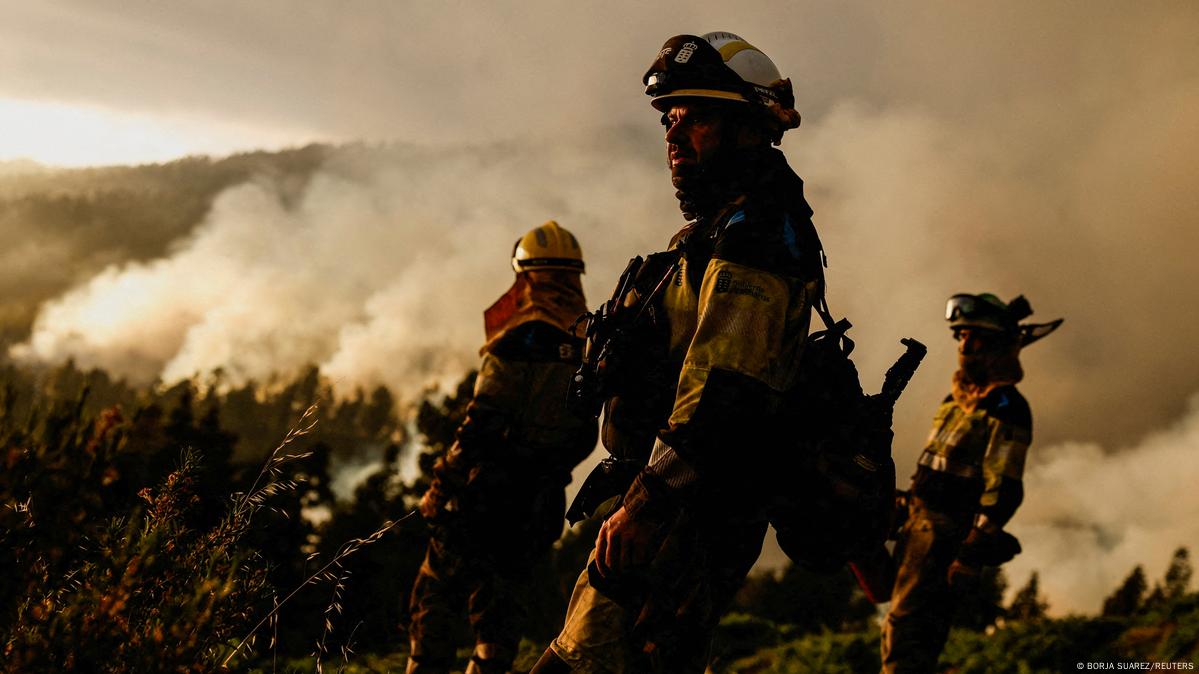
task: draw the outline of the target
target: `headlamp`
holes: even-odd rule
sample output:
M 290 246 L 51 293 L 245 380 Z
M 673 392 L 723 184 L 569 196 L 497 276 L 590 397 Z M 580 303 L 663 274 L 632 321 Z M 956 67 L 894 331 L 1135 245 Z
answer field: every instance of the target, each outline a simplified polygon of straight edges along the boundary
M 648 95 L 655 95 L 664 87 L 669 79 L 667 72 L 654 72 L 646 76 L 645 81 L 646 87 L 644 92 Z

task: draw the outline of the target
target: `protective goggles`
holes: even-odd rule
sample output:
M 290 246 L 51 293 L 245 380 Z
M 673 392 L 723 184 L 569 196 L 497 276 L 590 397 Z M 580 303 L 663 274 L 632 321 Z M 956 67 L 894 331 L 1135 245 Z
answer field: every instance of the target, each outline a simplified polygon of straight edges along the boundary
M 982 306 L 984 303 L 972 295 L 964 294 L 951 296 L 947 302 L 945 319 L 951 321 L 961 318 L 974 318 L 980 313 L 987 313 L 985 309 L 990 309 L 990 313 L 994 313 L 995 308 L 988 304 Z

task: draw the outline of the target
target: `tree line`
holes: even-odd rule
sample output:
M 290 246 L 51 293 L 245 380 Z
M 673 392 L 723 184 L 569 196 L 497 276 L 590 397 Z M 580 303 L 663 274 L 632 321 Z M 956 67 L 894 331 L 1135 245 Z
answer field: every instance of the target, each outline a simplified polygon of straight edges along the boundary
M 71 364 L 41 371 L 0 365 L 0 644 L 0 671 L 209 671 L 224 661 L 233 671 L 279 670 L 275 662 L 312 662 L 400 652 L 406 648 L 407 596 L 428 539 L 422 521 L 409 515 L 428 483 L 433 462 L 451 443 L 472 391 L 473 373 L 447 394 L 431 391 L 405 402 L 383 386 L 338 397 L 316 367 L 287 380 L 229 385 L 220 375 L 158 387 L 133 387 L 97 369 L 84 371 Z M 717 637 L 717 667 L 733 672 L 765 662 L 779 672 L 802 663 L 836 660 L 854 672 L 877 667 L 877 613 L 846 573 L 824 576 L 790 565 L 780 572 L 751 575 Z M 1102 615 L 1071 632 L 1073 623 L 1049 620 L 1035 573 L 1009 604 L 1002 603 L 1007 582 L 1000 571 L 990 572 L 956 618 L 958 629 L 944 656 L 965 672 L 977 651 L 1008 658 L 992 646 L 1037 624 L 1037 634 L 1065 630 L 1058 643 L 1041 645 L 1046 654 L 1070 641 L 1115 645 L 1130 625 L 1175 625 L 1156 647 L 1193 655 L 1199 639 L 1199 615 L 1188 552 L 1181 547 L 1162 580 L 1150 585 L 1141 566 L 1105 601 Z M 530 653 L 538 653 L 559 627 L 567 598 L 595 537 L 597 519 L 569 530 L 542 569 L 527 634 Z M 332 490 L 338 465 L 371 465 L 351 494 L 339 496 Z

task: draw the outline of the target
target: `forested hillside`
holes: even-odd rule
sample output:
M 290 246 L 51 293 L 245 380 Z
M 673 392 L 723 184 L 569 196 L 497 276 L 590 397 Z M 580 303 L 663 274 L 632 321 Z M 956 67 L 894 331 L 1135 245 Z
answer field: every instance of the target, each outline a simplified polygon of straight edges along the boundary
M 214 670 L 223 661 L 234 671 L 312 671 L 317 662 L 348 672 L 403 671 L 407 596 L 427 535 L 419 518 L 405 518 L 426 486 L 433 459 L 448 446 L 470 393 L 470 375 L 449 396 L 432 394 L 410 405 L 400 405 L 386 388 L 333 401 L 329 383 L 315 369 L 297 380 L 229 389 L 188 381 L 167 389 L 133 389 L 98 371 L 83 372 L 70 365 L 42 373 L 5 366 L 0 373 L 0 606 L 1 671 L 125 672 Z M 963 606 L 942 662 L 944 672 L 1059 672 L 1080 662 L 1155 661 L 1193 664 L 1199 656 L 1199 595 L 1192 591 L 1189 551 L 1181 547 L 1163 575 L 1137 567 L 1107 601 L 1102 615 L 1049 619 L 1034 575 L 1006 605 L 1003 574 L 992 572 Z M 718 672 L 851 673 L 877 671 L 878 615 L 846 574 L 823 576 L 790 566 L 781 573 L 751 576 L 719 631 L 713 669 Z M 598 522 L 589 520 L 567 534 L 544 569 L 521 659 L 527 667 L 559 627 L 568 594 L 594 537 Z M 374 463 L 348 497 L 337 498 L 331 490 L 334 456 L 368 456 Z M 399 467 L 406 456 L 416 460 L 417 474 L 405 475 Z
M 147 260 L 164 254 L 174 242 L 187 235 L 204 218 L 216 196 L 226 188 L 252 178 L 275 181 L 281 192 L 298 194 L 331 150 L 329 146 L 312 145 L 294 150 L 240 154 L 221 159 L 190 157 L 163 164 L 72 169 L 46 169 L 34 165 L 10 163 L 0 174 L 0 276 L 0 348 L 26 337 L 40 304 L 114 263 Z
M 299 197 L 316 171 L 341 148 L 317 145 L 274 153 L 258 152 L 217 159 L 194 157 L 159 165 L 59 170 L 12 162 L 0 170 L 0 410 L 0 672 L 56 671 L 73 672 L 212 671 L 223 663 L 233 671 L 312 671 L 319 662 L 351 672 L 402 671 L 406 654 L 407 595 L 428 536 L 420 519 L 408 516 L 426 486 L 432 461 L 451 443 L 471 388 L 469 375 L 447 394 L 334 383 L 317 368 L 256 381 L 217 371 L 169 384 L 134 385 L 103 370 L 66 365 L 10 363 L 6 347 L 28 337 L 39 306 L 111 265 L 161 258 L 186 241 L 224 189 L 248 181 L 270 181 L 273 194 Z M 1037 576 L 1010 579 L 994 569 L 963 605 L 942 661 L 943 672 L 1060 672 L 1084 663 L 1151 661 L 1195 664 L 1199 653 L 1199 596 L 1193 590 L 1190 548 L 1179 547 L 1168 569 L 1135 567 L 1106 600 L 1101 615 L 1057 617 L 1039 592 Z M 792 566 L 749 578 L 714 645 L 714 672 L 850 673 L 878 671 L 878 613 L 845 572 L 826 577 Z M 599 526 L 593 519 L 568 532 L 543 570 L 520 663 L 529 666 L 560 625 L 567 598 Z M 1010 601 L 1003 600 L 1009 583 L 1021 588 Z M 445 347 L 436 336 L 429 349 Z

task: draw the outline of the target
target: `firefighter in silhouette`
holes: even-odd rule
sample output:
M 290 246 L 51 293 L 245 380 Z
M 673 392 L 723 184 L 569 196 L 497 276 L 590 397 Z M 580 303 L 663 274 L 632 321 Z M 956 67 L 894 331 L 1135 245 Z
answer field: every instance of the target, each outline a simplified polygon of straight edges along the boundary
M 576 237 L 552 220 L 525 234 L 515 245 L 512 261 L 516 274 L 514 285 L 484 313 L 486 341 L 472 399 L 452 446 L 435 462 L 433 480 L 419 507 L 433 533 L 412 592 L 408 674 L 448 674 L 454 663 L 455 645 L 451 636 L 457 632 L 465 609 L 476 640 L 467 674 L 490 674 L 510 671 L 519 643 L 532 570 L 560 535 L 571 471 L 596 446 L 596 422 L 566 409 L 567 386 L 580 361 L 581 339 L 574 334 L 576 318 L 587 310 L 580 279 L 585 267 Z
M 786 394 L 795 385 L 813 306 L 821 292 L 821 254 L 802 183 L 773 144 L 799 123 L 791 87 L 766 55 L 732 33 L 673 36 L 661 49 L 643 80 L 664 125 L 668 165 L 686 225 L 674 236 L 667 251 L 650 255 L 637 269 L 620 304 L 633 316 L 612 350 L 608 382 L 597 387 L 605 401 L 604 445 L 614 456 L 640 466 L 619 507 L 603 523 L 589 565 L 577 580 L 563 629 L 532 671 L 536 674 L 560 672 L 702 672 L 706 668 L 712 632 L 760 552 L 767 526 L 761 479 L 783 447 L 768 433 Z
M 958 345 L 959 367 L 953 376 L 951 392 L 938 409 L 927 445 L 919 459 L 910 491 L 907 519 L 900 532 L 896 552 L 898 570 L 882 635 L 882 671 L 887 674 L 932 673 L 949 632 L 956 597 L 974 587 L 982 566 L 998 566 L 1020 552 L 1016 539 L 1003 530 L 1023 499 L 1022 473 L 1033 433 L 1029 405 L 1015 386 L 1024 377 L 1019 357 L 1022 348 L 1054 331 L 1063 320 L 1043 324 L 1021 324 L 1033 311 L 1023 295 L 1006 304 L 991 294 L 960 294 L 949 298 L 946 316 Z

